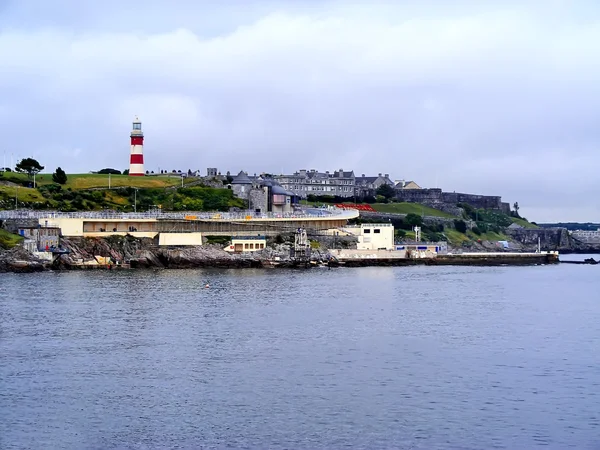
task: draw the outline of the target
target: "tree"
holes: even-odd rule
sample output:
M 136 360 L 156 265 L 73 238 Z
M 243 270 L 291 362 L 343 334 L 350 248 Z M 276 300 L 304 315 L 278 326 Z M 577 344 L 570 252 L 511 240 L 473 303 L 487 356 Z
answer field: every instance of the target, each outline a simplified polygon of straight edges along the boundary
M 411 226 L 411 227 L 418 226 L 420 226 L 419 227 L 423 225 L 423 218 L 419 215 L 412 213 L 408 213 L 410 214 L 407 214 L 404 220 L 404 222 Z
M 392 186 L 391 186 L 387 184 L 383 184 L 377 188 L 376 195 L 380 195 L 386 198 L 387 199 L 393 198 L 395 196 L 395 192 Z
M 15 167 L 15 171 L 22 173 L 27 173 L 29 178 L 43 170 L 45 166 L 41 166 L 38 161 L 32 158 L 23 158 Z
M 129 169 L 127 169 L 123 171 L 122 174 L 125 175 L 129 175 Z
M 455 219 L 454 221 L 454 225 L 456 230 L 461 233 L 466 233 L 467 229 L 467 225 L 465 221 L 463 220 L 459 220 Z
M 63 185 L 66 184 L 67 180 L 67 176 L 63 169 L 60 168 L 62 167 L 57 167 L 56 171 L 53 173 L 52 178 L 53 182 Z
M 112 168 L 105 168 L 98 171 L 98 174 L 109 174 L 120 175 L 121 173 L 120 171 Z
M 519 206 L 518 202 L 516 202 L 513 204 L 513 208 L 515 212 L 517 218 L 518 216 L 519 218 Z

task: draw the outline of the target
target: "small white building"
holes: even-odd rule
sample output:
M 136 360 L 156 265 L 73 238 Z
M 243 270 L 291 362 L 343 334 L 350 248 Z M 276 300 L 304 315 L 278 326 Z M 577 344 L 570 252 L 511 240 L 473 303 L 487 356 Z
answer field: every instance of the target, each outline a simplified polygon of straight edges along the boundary
M 394 226 L 389 223 L 380 223 L 378 224 L 362 224 L 359 226 L 349 227 L 345 227 L 344 230 L 358 237 L 357 250 L 394 250 Z
M 224 251 L 238 253 L 246 252 L 250 252 L 262 250 L 266 247 L 266 237 L 262 236 L 246 236 L 244 237 L 233 237 L 229 246 L 225 247 Z

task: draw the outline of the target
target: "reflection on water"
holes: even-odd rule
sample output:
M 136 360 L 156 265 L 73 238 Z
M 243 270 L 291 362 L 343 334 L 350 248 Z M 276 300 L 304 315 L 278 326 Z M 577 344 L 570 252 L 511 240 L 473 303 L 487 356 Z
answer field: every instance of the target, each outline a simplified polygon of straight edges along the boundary
M 0 448 L 211 448 L 229 446 L 233 448 L 530 448 L 541 444 L 554 448 L 595 448 L 600 428 L 600 372 L 596 354 L 600 337 L 599 266 L 559 266 L 514 268 L 420 267 L 294 271 L 274 270 L 220 270 L 45 273 L 32 275 L 0 274 Z

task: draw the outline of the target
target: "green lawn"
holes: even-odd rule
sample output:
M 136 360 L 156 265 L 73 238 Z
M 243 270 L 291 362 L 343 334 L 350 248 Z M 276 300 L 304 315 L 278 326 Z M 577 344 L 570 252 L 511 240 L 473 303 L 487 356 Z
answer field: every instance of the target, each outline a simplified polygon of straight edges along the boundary
M 111 187 L 127 187 L 150 188 L 158 188 L 172 186 L 181 185 L 181 177 L 177 175 L 168 176 L 168 175 L 153 176 L 133 177 L 126 175 L 110 175 L 110 183 Z M 73 190 L 95 188 L 108 188 L 109 180 L 109 175 L 101 174 L 67 174 L 67 182 L 65 188 L 72 188 Z M 0 180 L 19 182 L 28 180 L 28 176 L 25 174 L 11 172 L 0 176 Z M 45 173 L 36 175 L 36 185 L 43 185 L 52 184 L 52 174 Z M 184 178 L 184 184 L 197 180 L 193 178 Z M 29 181 L 33 182 L 33 178 Z
M 468 231 L 467 234 L 472 240 L 493 241 L 502 241 L 507 240 L 507 239 L 506 235 L 499 233 L 488 231 L 490 232 L 483 233 L 480 235 L 478 235 L 472 232 L 473 231 Z
M 0 247 L 6 249 L 12 248 L 23 241 L 22 237 L 18 235 L 10 233 L 0 228 Z
M 535 229 L 539 228 L 538 226 L 529 222 L 525 220 L 524 219 L 511 217 L 512 221 L 517 224 L 525 228 Z
M 456 230 L 448 228 L 444 230 L 443 234 L 446 236 L 450 244 L 456 247 L 460 247 L 465 242 L 470 240 L 468 236 Z
M 416 203 L 401 202 L 403 203 L 378 203 L 370 205 L 377 211 L 385 213 L 406 214 L 414 213 L 413 214 L 437 217 L 452 218 L 456 217 L 451 214 Z
M 14 201 L 16 195 L 19 202 L 45 202 L 46 200 L 43 196 L 37 189 L 21 187 L 13 186 L 0 185 L 0 198 L 6 200 L 10 200 Z

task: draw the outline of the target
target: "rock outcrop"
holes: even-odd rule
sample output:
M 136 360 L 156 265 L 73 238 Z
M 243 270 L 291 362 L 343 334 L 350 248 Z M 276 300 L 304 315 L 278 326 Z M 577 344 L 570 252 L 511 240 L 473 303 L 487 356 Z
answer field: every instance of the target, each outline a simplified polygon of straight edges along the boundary
M 40 260 L 19 245 L 9 250 L 0 249 L 0 272 L 36 272 L 45 270 L 48 266 L 46 262 Z
M 538 246 L 538 241 L 542 250 L 558 251 L 561 253 L 595 253 L 600 251 L 600 244 L 598 245 L 582 242 L 572 237 L 566 228 L 550 228 L 524 229 L 507 230 L 507 235 L 516 243 L 520 245 L 522 251 L 535 251 Z
M 290 251 L 288 246 L 284 244 L 265 249 L 261 251 L 235 254 L 224 251 L 221 245 L 208 245 L 192 247 L 158 247 L 152 239 L 141 239 L 128 236 L 113 236 L 105 238 L 70 238 L 62 240 L 62 247 L 70 252 L 60 257 L 54 266 L 56 268 L 68 268 L 94 259 L 110 257 L 112 261 L 122 263 L 129 264 L 134 268 L 177 268 L 212 267 L 260 267 L 265 260 L 278 258 L 282 261 L 289 260 Z

